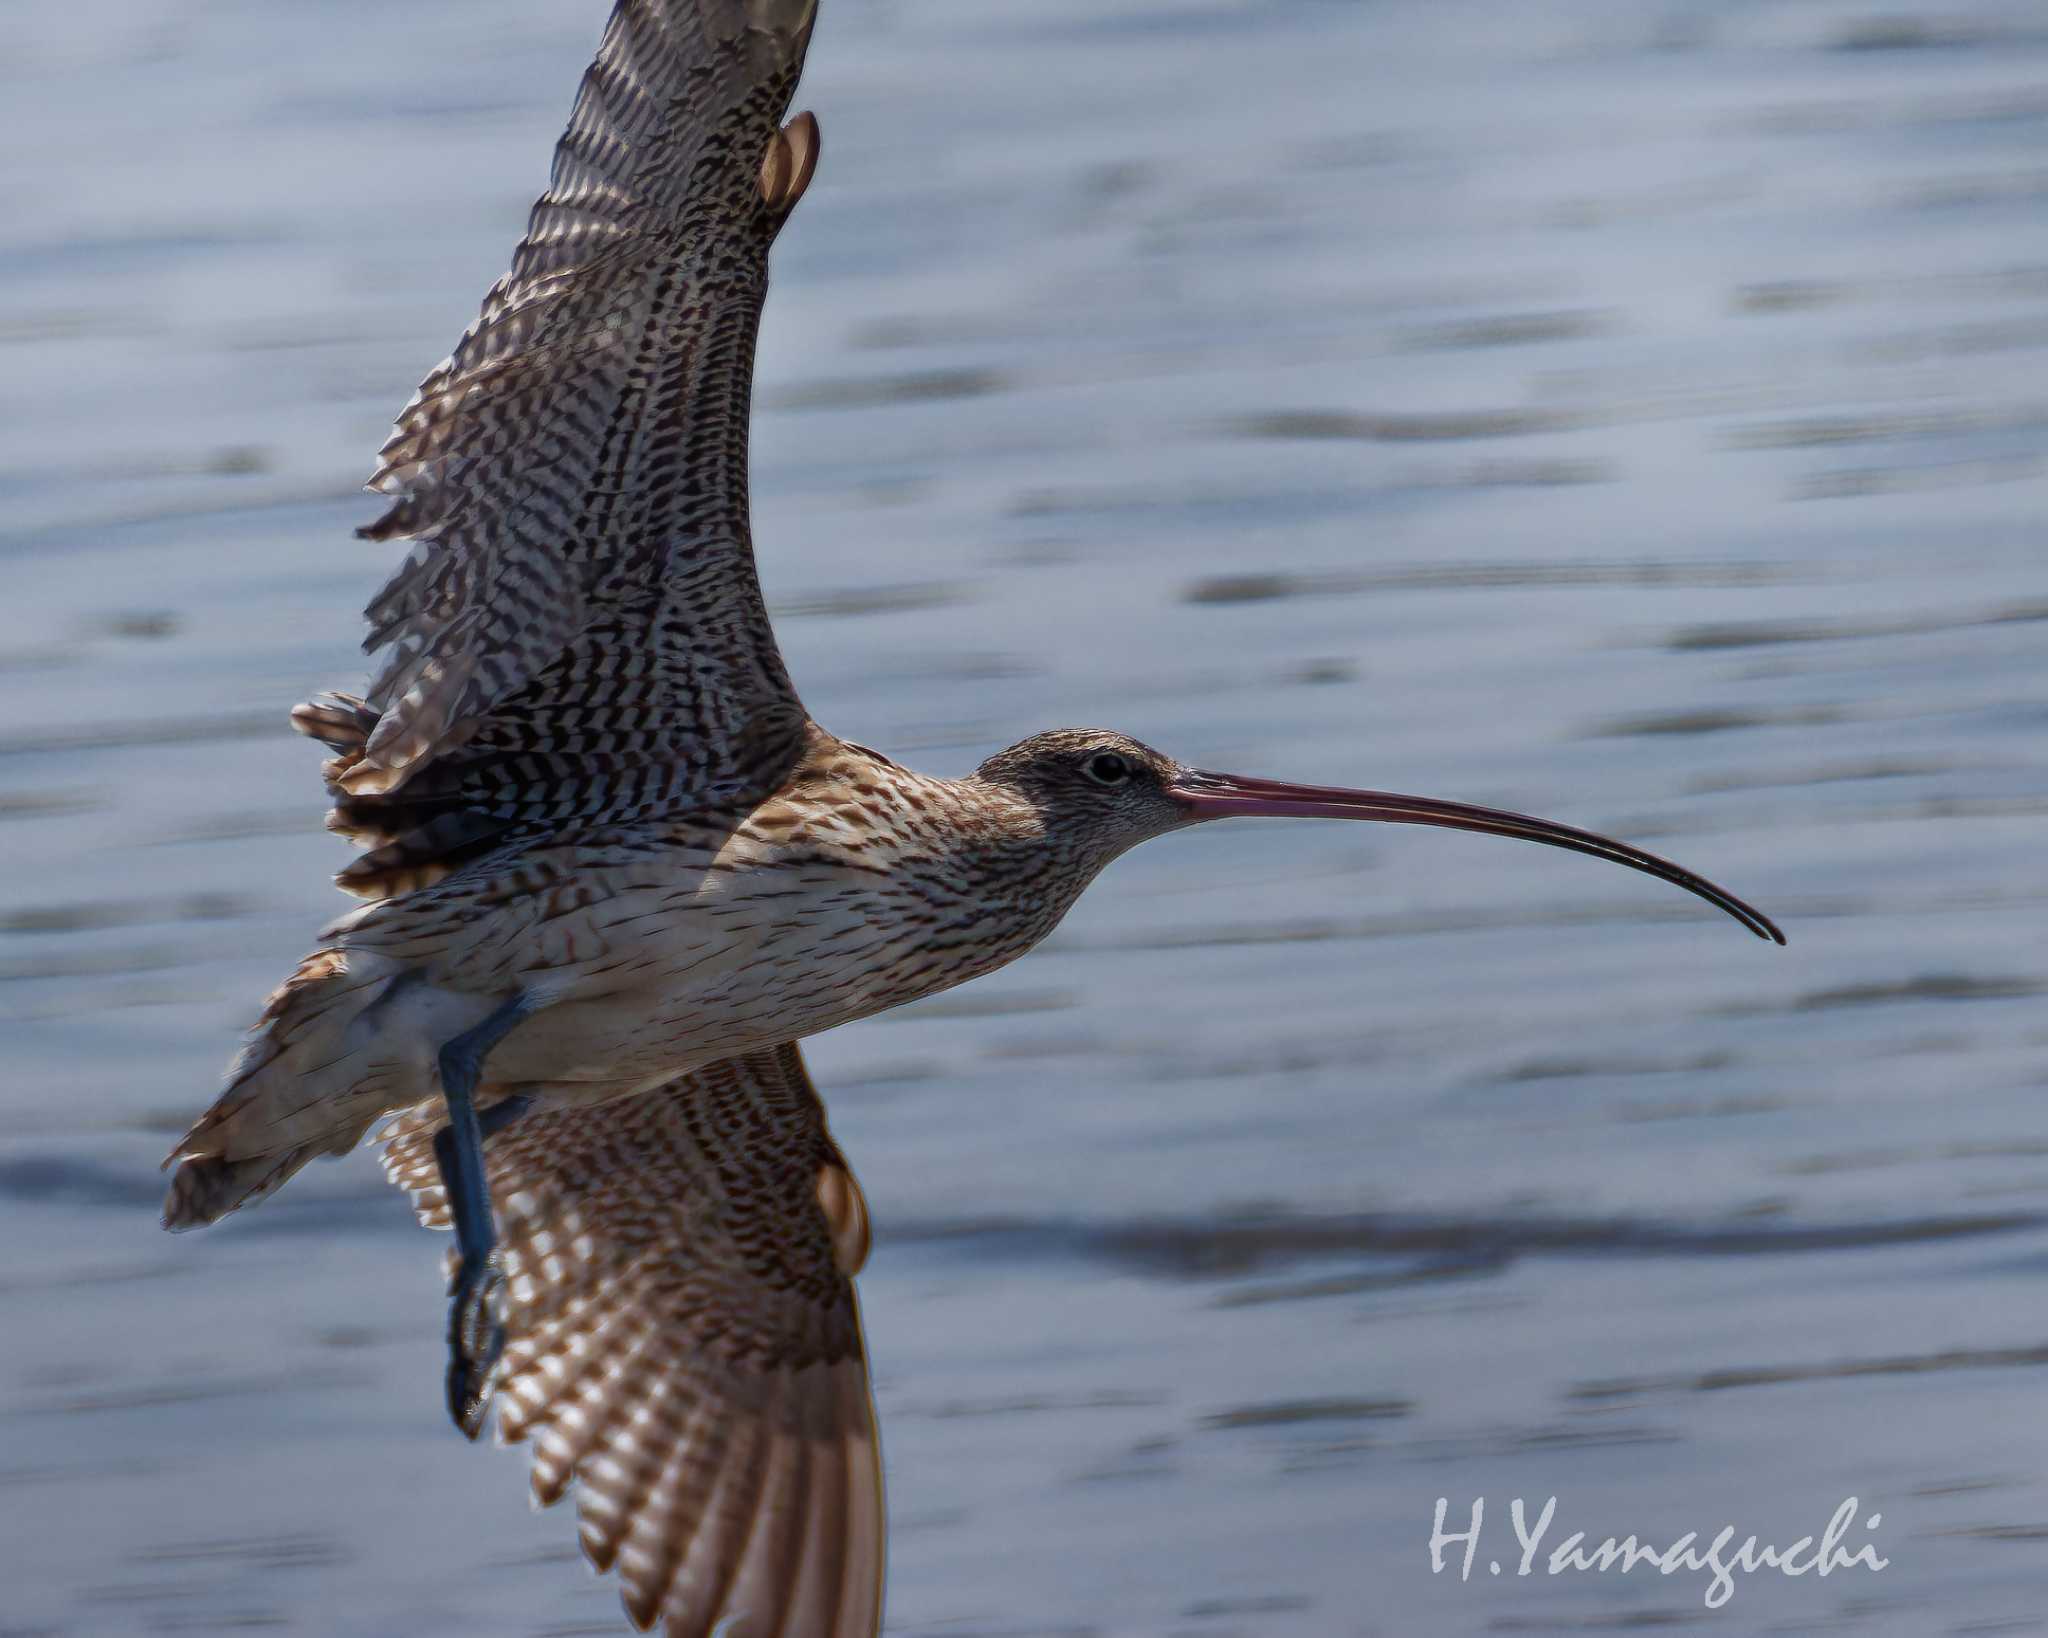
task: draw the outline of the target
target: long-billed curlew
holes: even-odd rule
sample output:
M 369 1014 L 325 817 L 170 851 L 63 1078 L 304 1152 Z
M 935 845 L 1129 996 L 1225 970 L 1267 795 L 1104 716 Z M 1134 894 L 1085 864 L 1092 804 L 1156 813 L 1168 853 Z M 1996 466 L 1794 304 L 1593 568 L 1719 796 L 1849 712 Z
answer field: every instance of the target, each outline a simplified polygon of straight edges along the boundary
M 363 699 L 334 695 L 294 712 L 296 725 L 329 745 L 330 825 L 368 847 L 338 879 L 369 902 L 335 923 L 275 995 L 219 1098 L 175 1148 L 165 1225 L 193 1227 L 266 1195 L 314 1155 L 345 1152 L 388 1115 L 387 1165 L 429 1222 L 455 1229 L 447 1392 L 454 1420 L 474 1438 L 495 1391 L 505 1438 L 534 1437 L 534 1490 L 549 1502 L 578 1480 L 584 1545 L 597 1566 L 621 1568 L 628 1614 L 671 1634 L 872 1635 L 879 1627 L 883 1525 L 876 1437 L 852 1282 L 868 1248 L 866 1203 L 830 1136 L 795 1041 L 999 968 L 1044 938 L 1100 869 L 1139 841 L 1232 814 L 1351 818 L 1476 830 L 1591 853 L 1677 884 L 1780 943 L 1768 919 L 1700 876 L 1623 843 L 1540 819 L 1437 800 L 1205 774 L 1107 730 L 1046 732 L 995 754 L 964 780 L 928 778 L 822 730 L 798 703 L 769 628 L 752 560 L 745 481 L 752 355 L 771 242 L 812 178 L 819 133 L 809 114 L 782 124 L 810 35 L 815 0 L 620 0 L 582 87 L 527 234 L 469 332 L 403 411 L 372 484 L 393 504 L 363 535 L 421 543 L 366 611 L 381 667 Z

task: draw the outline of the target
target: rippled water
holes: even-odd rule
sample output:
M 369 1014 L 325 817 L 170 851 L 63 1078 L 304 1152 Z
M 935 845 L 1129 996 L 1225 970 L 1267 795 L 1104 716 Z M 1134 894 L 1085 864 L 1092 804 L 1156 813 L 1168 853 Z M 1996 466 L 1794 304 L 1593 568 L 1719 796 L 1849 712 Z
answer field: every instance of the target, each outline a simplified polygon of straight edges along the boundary
M 1173 838 L 1119 865 L 1044 952 L 969 989 L 817 1041 L 811 1056 L 879 1221 L 865 1295 L 890 1467 L 892 1631 L 964 1635 L 1564 1632 L 1706 1621 L 1703 1574 L 1517 1574 L 1508 1502 L 1559 1497 L 1553 1535 L 1812 1534 L 1855 1494 L 1889 1568 L 1741 1581 L 1720 1631 L 2038 1631 L 2048 1536 L 2048 1122 L 2043 1122 L 2048 680 L 2048 24 L 2033 4 L 1342 4 L 1327 0 L 827 0 L 802 101 L 821 115 L 826 159 L 777 256 L 754 433 L 762 568 L 805 699 L 837 731 L 949 772 L 1040 725 L 1106 720 L 1201 764 L 1518 805 L 1651 843 L 1757 900 L 1792 936 L 1777 952 L 1658 884 L 1564 855 L 1430 832 L 1245 824 Z M 510 252 L 603 8 L 538 0 L 179 5 L 12 6 L 0 86 L 15 137 L 1 220 L 0 1001 L 11 1131 L 0 1164 L 0 1633 L 592 1634 L 620 1630 L 613 1588 L 580 1572 L 566 1515 L 528 1513 L 518 1458 L 464 1449 L 440 1411 L 438 1250 L 360 1155 L 211 1234 L 157 1233 L 155 1161 L 213 1087 L 238 1030 L 334 905 L 313 753 L 283 723 L 293 699 L 358 678 L 355 615 L 389 558 L 349 540 L 370 451 Z M 1429 1570 L 1437 1497 L 1454 1527 L 1489 1503 L 1473 1579 Z

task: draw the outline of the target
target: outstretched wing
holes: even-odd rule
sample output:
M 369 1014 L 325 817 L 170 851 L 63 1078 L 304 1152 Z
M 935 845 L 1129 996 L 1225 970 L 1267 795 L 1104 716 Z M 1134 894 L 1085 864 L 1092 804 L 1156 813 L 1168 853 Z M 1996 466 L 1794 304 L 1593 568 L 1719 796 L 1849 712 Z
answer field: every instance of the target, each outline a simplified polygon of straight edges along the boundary
M 592 1108 L 534 1111 L 489 1141 L 487 1160 L 505 1268 L 507 1346 L 496 1387 L 501 1441 L 533 1440 L 533 1492 L 551 1504 L 576 1480 L 584 1552 L 600 1570 L 618 1568 L 627 1612 L 642 1629 L 660 1623 L 667 1638 L 703 1638 L 715 1628 L 734 1637 L 873 1638 L 880 1626 L 884 1528 L 878 1445 L 853 1281 L 869 1244 L 866 1205 L 830 1134 L 795 1044 L 702 1068 L 650 1093 Z M 405 1116 L 387 1133 L 385 1166 L 430 1227 L 449 1226 L 431 1142 L 442 1121 L 437 1099 Z
M 810 115 L 781 126 L 808 42 L 816 0 L 620 0 L 585 77 L 526 236 L 455 352 L 427 377 L 397 423 L 371 485 L 395 499 L 365 537 L 417 539 L 414 555 L 369 605 L 367 649 L 383 657 L 366 701 L 374 726 L 329 772 L 350 828 L 391 839 L 457 811 L 479 819 L 614 818 L 680 799 L 714 805 L 764 794 L 794 758 L 805 721 L 770 631 L 753 564 L 747 505 L 747 438 L 753 353 L 771 242 L 808 181 L 818 146 Z

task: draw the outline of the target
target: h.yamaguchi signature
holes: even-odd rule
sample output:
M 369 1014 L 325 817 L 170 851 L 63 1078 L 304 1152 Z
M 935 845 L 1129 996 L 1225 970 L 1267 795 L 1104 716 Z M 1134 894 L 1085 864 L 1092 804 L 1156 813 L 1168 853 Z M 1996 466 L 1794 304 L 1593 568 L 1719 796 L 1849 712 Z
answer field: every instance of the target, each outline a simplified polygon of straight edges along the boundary
M 1513 1573 L 1525 1577 L 1537 1572 L 1538 1563 L 1551 1576 L 1573 1571 L 1629 1571 L 1645 1566 L 1667 1576 L 1682 1570 L 1711 1572 L 1704 1600 L 1710 1610 L 1726 1604 L 1734 1593 L 1736 1574 L 1768 1569 L 1791 1577 L 1853 1568 L 1884 1569 L 1889 1563 L 1868 1540 L 1851 1553 L 1843 1544 L 1857 1522 L 1860 1500 L 1849 1496 L 1836 1509 L 1820 1539 L 1804 1535 L 1786 1547 L 1760 1542 L 1753 1532 L 1736 1544 L 1736 1527 L 1728 1524 L 1706 1542 L 1693 1530 L 1664 1545 L 1641 1541 L 1634 1533 L 1590 1545 L 1583 1530 L 1564 1536 L 1539 1560 L 1558 1505 L 1552 1495 L 1531 1526 L 1522 1497 L 1510 1502 L 1510 1519 L 1521 1550 Z M 1470 1580 L 1484 1521 L 1485 1497 L 1473 1501 L 1466 1530 L 1446 1531 L 1448 1497 L 1438 1497 L 1429 1545 L 1432 1574 L 1442 1573 L 1447 1566 L 1446 1549 L 1463 1544 L 1460 1580 Z M 1883 1515 L 1872 1512 L 1863 1526 L 1869 1531 L 1880 1527 Z M 1504 1564 L 1497 1557 L 1488 1561 L 1490 1574 L 1503 1574 Z

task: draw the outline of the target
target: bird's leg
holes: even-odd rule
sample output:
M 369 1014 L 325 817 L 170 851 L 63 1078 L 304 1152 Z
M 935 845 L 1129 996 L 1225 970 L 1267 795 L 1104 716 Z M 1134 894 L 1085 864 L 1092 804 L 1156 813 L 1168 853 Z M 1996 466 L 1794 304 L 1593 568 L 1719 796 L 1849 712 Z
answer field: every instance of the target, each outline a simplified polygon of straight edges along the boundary
M 504 1346 L 503 1326 L 496 1309 L 502 1276 L 496 1255 L 492 1205 L 483 1154 L 484 1136 L 516 1119 L 527 1100 L 509 1098 L 480 1118 L 473 1097 L 484 1057 L 531 1010 L 524 997 L 515 996 L 475 1027 L 445 1044 L 439 1054 L 440 1079 L 449 1117 L 447 1126 L 435 1135 L 434 1152 L 455 1230 L 459 1262 L 451 1293 L 447 1395 L 451 1418 L 468 1439 L 479 1436 L 487 1407 L 489 1379 Z
M 461 1260 L 451 1298 L 449 1337 L 451 1356 L 447 1384 L 451 1415 L 467 1437 L 476 1438 L 482 1427 L 488 1379 L 504 1347 L 503 1323 L 497 1311 L 502 1283 L 487 1178 L 479 1161 L 473 1173 L 465 1165 L 461 1140 L 452 1124 L 437 1133 L 433 1150 L 449 1202 L 464 1202 L 455 1212 Z M 471 1114 L 478 1138 L 483 1145 L 526 1113 L 533 1102 L 528 1095 L 512 1095 Z M 481 1180 L 478 1188 L 469 1188 L 472 1176 Z M 482 1223 L 480 1242 L 476 1224 Z

